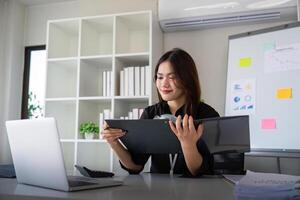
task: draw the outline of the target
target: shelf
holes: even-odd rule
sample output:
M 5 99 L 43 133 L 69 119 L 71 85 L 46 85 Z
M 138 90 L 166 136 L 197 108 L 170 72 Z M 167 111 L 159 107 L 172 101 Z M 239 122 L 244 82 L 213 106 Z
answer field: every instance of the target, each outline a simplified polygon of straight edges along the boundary
M 150 66 L 157 58 L 152 56 L 160 55 L 162 47 L 162 36 L 158 26 L 152 24 L 152 11 L 147 11 L 126 13 L 55 20 L 48 21 L 47 50 L 47 75 L 45 101 L 45 117 L 52 117 L 56 119 L 65 158 L 66 166 L 69 174 L 79 173 L 73 169 L 75 164 L 86 166 L 92 169 L 109 171 L 118 168 L 118 172 L 128 173 L 120 168 L 119 161 L 112 156 L 113 152 L 106 141 L 101 137 L 93 139 L 85 139 L 80 133 L 80 124 L 91 121 L 99 125 L 101 112 L 101 120 L 114 118 L 118 119 L 122 116 L 127 116 L 130 110 L 136 119 L 145 107 L 149 106 L 152 99 L 152 73 Z M 120 74 L 122 70 L 122 86 L 120 82 Z M 153 35 L 159 40 L 152 40 Z M 122 97 L 119 89 L 122 88 Z M 105 83 L 106 89 L 102 90 Z M 124 90 L 125 85 L 129 86 Z M 109 79 L 104 83 L 104 79 Z
M 111 154 L 109 145 L 104 143 L 92 143 L 80 142 L 82 143 L 78 143 L 77 162 L 78 165 L 82 165 L 94 170 L 112 171 L 111 170 L 110 163 L 111 157 L 110 153 Z
M 113 40 L 113 17 L 97 17 L 99 18 L 88 19 L 84 19 L 82 20 L 81 51 L 81 56 L 100 55 L 112 54 Z
M 112 58 L 110 57 L 107 57 L 103 58 L 97 58 L 85 59 L 81 59 L 80 64 L 80 88 L 79 95 L 80 97 L 97 96 L 102 96 L 103 94 L 103 72 L 106 71 L 112 71 Z
M 75 150 L 74 143 L 71 143 L 67 142 L 69 143 L 62 143 L 62 150 L 64 158 L 65 165 L 67 172 L 67 174 L 72 174 L 74 170 L 74 152 Z M 47 173 L 46 171 L 45 173 Z
M 45 116 L 48 117 L 53 117 L 56 119 L 59 133 L 61 139 L 75 139 L 76 127 L 76 101 L 46 101 L 45 104 Z
M 57 98 L 72 97 L 76 97 L 76 93 L 77 73 L 77 60 L 69 60 L 67 61 L 54 61 L 48 62 L 47 71 L 47 83 L 46 94 L 46 98 Z
M 65 61 L 77 61 L 78 58 L 76 57 L 63 57 L 61 58 L 54 58 L 48 59 L 48 62 L 52 62 Z
M 149 53 L 145 52 L 144 53 L 140 53 L 124 54 L 116 54 L 116 58 L 118 61 L 123 63 L 123 64 L 128 66 L 133 65 L 137 65 L 141 66 L 145 65 L 149 65 Z
M 139 101 L 141 102 L 148 101 L 149 97 L 150 96 L 115 96 L 114 98 L 117 100 L 126 100 L 138 102 Z
M 111 110 L 111 100 L 97 100 L 93 99 L 95 100 L 80 100 L 79 103 L 79 113 L 78 130 L 79 128 L 81 123 L 91 121 L 99 125 L 99 116 L 101 112 L 103 112 L 104 109 L 108 109 Z M 80 133 L 78 136 L 79 138 L 77 139 L 83 139 L 83 137 Z
M 79 100 L 100 100 L 109 102 L 112 98 L 113 97 L 108 97 L 104 96 L 106 97 L 100 96 L 90 96 L 88 97 L 79 97 Z
M 82 56 L 79 58 L 83 60 L 92 59 L 99 59 L 97 58 L 104 60 L 106 59 L 104 58 L 108 58 L 108 62 L 110 60 L 112 60 L 112 54 L 108 54 L 106 55 L 101 55 L 87 56 Z
M 49 23 L 49 27 L 48 48 L 48 58 L 74 57 L 78 56 L 78 52 L 79 30 L 79 20 L 67 20 L 65 21 L 60 21 Z
M 74 139 L 60 139 L 60 142 L 65 143 L 74 143 L 77 141 Z
M 78 142 L 85 143 L 107 143 L 106 140 L 102 139 L 95 139 L 91 140 L 85 139 L 81 139 L 77 140 Z
M 76 98 L 75 97 L 71 97 L 69 98 L 46 98 L 45 101 L 69 101 L 76 100 Z
M 149 20 L 150 16 L 149 13 L 144 13 L 140 14 L 130 15 L 117 16 L 116 19 L 116 53 L 118 54 L 127 53 L 149 52 L 150 37 Z

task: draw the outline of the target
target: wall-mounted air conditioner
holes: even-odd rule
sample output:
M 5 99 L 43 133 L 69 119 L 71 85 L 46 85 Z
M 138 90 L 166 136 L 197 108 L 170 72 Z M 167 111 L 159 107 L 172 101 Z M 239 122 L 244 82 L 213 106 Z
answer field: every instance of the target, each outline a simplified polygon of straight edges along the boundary
M 241 1 L 227 0 L 159 0 L 159 19 L 161 27 L 165 32 L 181 30 L 199 29 L 205 27 L 214 27 L 222 25 L 255 21 L 266 20 L 274 20 L 278 19 L 297 20 L 297 0 L 245 0 Z

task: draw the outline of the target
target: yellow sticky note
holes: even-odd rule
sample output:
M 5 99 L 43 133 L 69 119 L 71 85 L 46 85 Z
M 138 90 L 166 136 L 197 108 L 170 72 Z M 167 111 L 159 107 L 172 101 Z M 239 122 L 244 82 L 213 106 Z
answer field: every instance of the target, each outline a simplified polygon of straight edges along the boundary
M 240 58 L 239 66 L 242 67 L 250 67 L 252 64 L 252 58 L 250 57 L 246 57 L 244 58 Z
M 280 99 L 288 99 L 292 98 L 292 88 L 279 88 L 281 89 L 277 89 L 277 98 Z

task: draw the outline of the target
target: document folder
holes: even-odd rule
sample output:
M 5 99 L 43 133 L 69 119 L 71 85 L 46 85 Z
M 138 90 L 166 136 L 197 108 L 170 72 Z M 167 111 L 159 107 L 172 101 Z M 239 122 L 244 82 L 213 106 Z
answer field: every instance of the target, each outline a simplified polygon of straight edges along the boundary
M 109 120 L 105 120 L 111 128 L 119 128 L 125 130 L 126 134 L 120 138 L 121 142 L 128 148 L 128 150 L 134 153 L 166 154 L 182 153 L 180 143 L 176 136 L 169 127 L 169 119 L 151 119 L 129 120 L 122 120 L 113 119 Z M 204 132 L 202 138 L 207 145 L 211 153 L 231 151 L 229 152 L 244 152 L 250 150 L 249 127 L 249 116 L 234 116 L 232 117 L 221 117 L 196 120 L 193 122 L 196 128 L 200 123 L 204 123 Z

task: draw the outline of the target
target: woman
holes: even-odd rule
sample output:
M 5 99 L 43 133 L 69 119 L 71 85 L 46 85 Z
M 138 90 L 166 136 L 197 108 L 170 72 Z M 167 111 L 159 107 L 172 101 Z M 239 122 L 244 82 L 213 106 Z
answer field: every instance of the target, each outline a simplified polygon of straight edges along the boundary
M 121 129 L 110 129 L 107 124 L 104 125 L 103 138 L 106 139 L 119 158 L 122 167 L 130 173 L 137 173 L 141 172 L 150 155 L 151 157 L 151 173 L 167 173 L 171 172 L 195 176 L 204 173 L 211 173 L 211 156 L 207 147 L 201 138 L 203 131 L 203 125 L 195 127 L 193 123 L 193 119 L 197 119 L 213 117 L 218 117 L 219 115 L 212 107 L 200 101 L 201 93 L 197 70 L 194 62 L 191 56 L 183 50 L 177 48 L 165 53 L 160 59 L 155 69 L 155 80 L 159 98 L 159 103 L 146 107 L 140 119 L 149 119 L 166 114 L 171 114 L 177 116 L 176 124 L 169 122 L 170 127 L 180 142 L 183 154 L 171 156 L 163 154 L 134 154 L 125 149 L 117 139 L 125 134 Z

